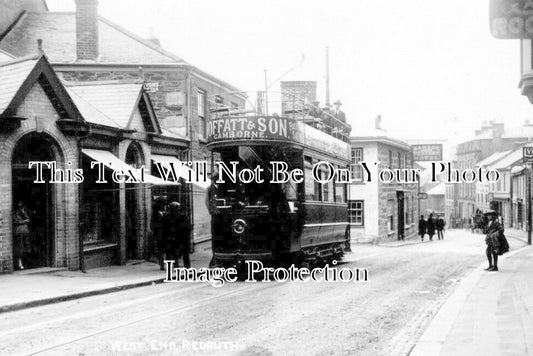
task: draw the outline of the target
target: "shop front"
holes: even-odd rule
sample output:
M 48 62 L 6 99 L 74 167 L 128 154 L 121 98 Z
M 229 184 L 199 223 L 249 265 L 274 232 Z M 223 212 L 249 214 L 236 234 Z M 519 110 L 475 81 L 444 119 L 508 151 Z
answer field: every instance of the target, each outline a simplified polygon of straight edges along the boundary
M 187 153 L 188 142 L 180 137 L 162 133 L 142 83 L 105 83 L 92 86 L 61 83 L 43 55 L 0 64 L 0 75 L 6 82 L 15 84 L 0 87 L 0 224 L 0 273 L 29 268 L 54 267 L 74 270 L 124 263 L 128 260 L 146 259 L 154 252 L 151 239 L 151 215 L 154 193 L 169 192 L 181 198 L 183 209 L 190 209 L 189 185 L 168 182 L 152 174 L 153 153 L 183 158 Z M 128 177 L 129 172 L 144 171 L 143 179 L 117 179 L 116 170 L 123 172 L 122 177 Z M 38 166 L 30 166 L 29 162 L 43 162 Z

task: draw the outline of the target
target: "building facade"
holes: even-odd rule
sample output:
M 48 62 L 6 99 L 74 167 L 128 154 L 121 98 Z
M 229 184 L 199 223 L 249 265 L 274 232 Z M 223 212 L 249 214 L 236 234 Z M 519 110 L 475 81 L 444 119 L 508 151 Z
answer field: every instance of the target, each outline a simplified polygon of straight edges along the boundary
M 378 171 L 385 168 L 396 169 L 409 169 L 413 167 L 410 148 L 405 142 L 388 137 L 380 130 L 376 130 L 373 134 L 366 136 L 351 137 L 352 163 L 352 182 L 349 188 L 349 215 L 351 227 L 351 240 L 358 242 L 377 242 L 411 237 L 417 233 L 416 225 L 418 212 L 417 184 L 410 184 L 394 182 L 388 183 L 381 182 L 377 177 Z M 360 162 L 367 162 L 372 169 L 373 175 L 370 182 Z M 373 162 L 380 162 L 375 167 Z
M 62 80 L 78 82 L 85 81 L 134 80 L 141 78 L 145 83 L 157 117 L 163 130 L 179 136 L 189 142 L 180 154 L 181 159 L 200 161 L 210 161 L 210 154 L 206 146 L 206 131 L 211 109 L 215 107 L 244 108 L 246 97 L 239 89 L 183 60 L 159 46 L 157 41 L 144 39 L 110 21 L 98 16 L 97 0 L 76 0 L 76 13 L 62 13 L 49 12 L 42 1 L 23 1 L 16 5 L 9 1 L 1 0 L 0 5 L 1 10 L 9 9 L 1 20 L 0 27 L 5 29 L 0 39 L 0 49 L 16 58 L 36 53 L 39 39 L 41 48 Z M 191 186 L 191 221 L 196 242 L 210 237 L 210 218 L 204 203 L 205 190 Z
M 129 259 L 145 258 L 152 243 L 150 230 L 153 198 L 161 193 L 187 207 L 189 196 L 184 182 L 165 182 L 160 173 L 151 170 L 156 156 L 178 161 L 179 154 L 188 147 L 188 141 L 161 129 L 143 82 L 128 82 L 66 83 L 61 81 L 44 55 L 37 55 L 0 63 L 0 74 L 4 81 L 0 89 L 0 131 L 2 175 L 0 181 L 3 197 L 0 212 L 0 273 L 11 272 L 14 268 L 65 267 L 70 269 L 87 268 L 122 263 Z M 23 244 L 17 234 L 17 225 L 14 217 L 18 212 L 19 201 L 26 208 L 28 234 Z M 115 182 L 112 174 L 116 170 L 123 172 L 124 179 Z M 48 162 L 41 168 L 29 166 L 29 162 Z M 139 182 L 142 167 L 145 183 Z M 81 169 L 82 180 L 74 173 Z
M 523 126 L 519 127 L 505 128 L 504 124 L 492 122 L 485 122 L 481 128 L 475 132 L 475 138 L 471 140 L 461 143 L 457 147 L 457 170 L 462 171 L 474 168 L 479 162 L 497 152 L 502 152 L 515 149 L 527 143 L 533 136 L 533 126 L 526 122 Z M 457 184 L 458 208 L 458 218 L 463 224 L 468 222 L 476 212 L 476 199 L 477 195 L 476 188 L 476 183 L 470 183 L 462 182 Z

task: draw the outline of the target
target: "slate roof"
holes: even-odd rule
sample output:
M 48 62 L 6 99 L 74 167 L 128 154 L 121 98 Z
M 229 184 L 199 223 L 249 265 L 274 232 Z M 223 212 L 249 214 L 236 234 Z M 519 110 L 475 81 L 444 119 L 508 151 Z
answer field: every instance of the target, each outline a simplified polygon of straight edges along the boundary
M 498 169 L 508 169 L 514 164 L 522 160 L 523 152 L 523 150 L 521 146 L 520 148 L 514 151 L 500 160 L 497 161 L 491 165 L 491 168 Z
M 37 39 L 43 39 L 43 49 L 51 63 L 74 63 L 76 59 L 76 21 L 74 12 L 25 12 L 0 42 L 0 49 L 5 51 L 17 57 L 25 56 L 36 53 L 37 48 Z M 99 54 L 98 63 L 113 64 L 181 64 L 185 63 L 182 59 L 166 51 L 160 47 L 148 41 L 141 38 L 119 26 L 99 16 Z
M 445 184 L 442 182 L 432 188 L 428 191 L 427 192 L 428 195 L 445 195 Z
M 123 128 L 111 118 L 106 115 L 95 107 L 79 94 L 74 90 L 72 88 L 66 87 L 68 93 L 85 120 L 86 121 L 94 124 L 116 128 Z
M 15 58 L 15 57 L 4 51 L 0 50 L 0 63 L 2 62 L 11 60 Z
M 113 122 L 121 128 L 127 128 L 139 98 L 142 87 L 141 83 L 129 83 L 125 84 L 114 81 L 108 82 L 91 82 L 85 83 L 67 84 L 67 88 L 77 96 L 82 99 L 75 103 L 84 101 L 88 103 L 102 115 L 96 115 L 94 119 L 96 124 L 107 125 L 105 117 Z
M 34 56 L 35 57 L 27 57 L 0 63 L 0 76 L 1 80 L 0 101 L 0 115 L 6 109 L 14 98 L 21 86 L 35 66 L 39 58 Z
M 511 150 L 507 151 L 501 152 L 496 152 L 482 160 L 478 162 L 475 166 L 484 167 L 492 164 L 503 158 L 512 152 Z

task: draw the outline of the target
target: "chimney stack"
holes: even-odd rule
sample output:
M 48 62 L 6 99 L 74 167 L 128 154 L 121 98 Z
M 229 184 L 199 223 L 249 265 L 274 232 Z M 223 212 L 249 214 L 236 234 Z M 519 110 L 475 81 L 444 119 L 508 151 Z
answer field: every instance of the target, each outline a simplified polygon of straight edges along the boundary
M 375 119 L 375 129 L 379 130 L 383 130 L 382 127 L 382 117 L 380 113 Z
M 76 49 L 77 61 L 96 61 L 99 54 L 98 51 L 98 14 L 97 10 L 98 0 L 76 0 Z
M 42 39 L 38 38 L 40 39 L 37 39 L 37 50 L 38 54 L 44 54 L 44 51 L 42 47 L 42 43 L 43 43 Z

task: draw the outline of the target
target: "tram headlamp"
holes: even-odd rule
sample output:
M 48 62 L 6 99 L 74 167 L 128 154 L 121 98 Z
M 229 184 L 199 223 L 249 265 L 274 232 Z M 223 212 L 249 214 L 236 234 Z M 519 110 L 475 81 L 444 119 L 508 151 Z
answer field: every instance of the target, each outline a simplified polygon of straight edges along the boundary
M 245 231 L 247 224 L 243 219 L 237 219 L 233 222 L 232 226 L 233 230 L 236 234 L 241 234 Z

